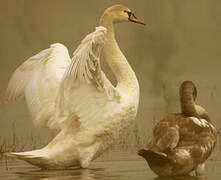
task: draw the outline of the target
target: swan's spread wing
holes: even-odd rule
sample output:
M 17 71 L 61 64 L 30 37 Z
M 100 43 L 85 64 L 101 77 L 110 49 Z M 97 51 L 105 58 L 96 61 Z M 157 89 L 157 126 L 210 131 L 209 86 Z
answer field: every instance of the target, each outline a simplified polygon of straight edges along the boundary
M 106 28 L 99 26 L 101 27 L 97 27 L 95 31 L 84 38 L 79 46 L 75 52 L 71 64 L 67 70 L 62 83 L 57 103 L 56 111 L 56 115 L 50 122 L 51 127 L 58 127 L 62 128 L 71 124 L 75 126 L 80 123 L 81 127 L 84 123 L 84 125 L 88 127 L 90 123 L 98 123 L 102 121 L 109 116 L 113 115 L 117 111 L 119 110 L 118 104 L 119 95 L 116 89 L 115 89 L 102 71 L 100 65 L 100 60 L 99 60 L 102 49 L 106 41 Z
M 30 111 L 34 118 L 34 122 L 38 125 L 40 116 L 43 116 L 42 112 L 44 109 L 44 112 L 48 111 L 48 108 L 52 102 L 50 101 L 55 101 L 55 93 L 59 86 L 63 75 L 71 60 L 68 53 L 67 48 L 61 44 L 57 43 L 51 45 L 50 48 L 46 49 L 31 57 L 22 64 L 16 70 L 13 74 L 9 82 L 8 87 L 6 91 L 6 100 L 15 100 L 19 98 L 25 97 L 28 106 Z M 50 97 L 47 95 L 50 94 Z
M 49 54 L 49 49 L 46 49 L 26 60 L 23 64 L 18 67 L 11 77 L 6 92 L 5 98 L 10 101 L 11 100 L 15 100 L 19 98 L 21 98 L 25 96 L 25 89 L 28 83 L 34 74 L 36 69 L 38 68 L 41 63 L 41 60 Z

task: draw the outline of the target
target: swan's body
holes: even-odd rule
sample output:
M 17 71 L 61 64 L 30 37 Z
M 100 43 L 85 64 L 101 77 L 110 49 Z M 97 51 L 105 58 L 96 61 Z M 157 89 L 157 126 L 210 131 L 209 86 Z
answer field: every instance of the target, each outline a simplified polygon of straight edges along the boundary
M 194 84 L 190 81 L 186 81 L 181 85 L 180 92 L 180 97 L 182 113 L 172 114 L 168 115 L 155 126 L 154 131 L 154 136 L 149 146 L 147 151 L 143 149 L 139 151 L 139 155 L 145 158 L 150 167 L 154 172 L 160 176 L 165 176 L 188 175 L 190 172 L 195 171 L 197 175 L 203 175 L 204 168 L 205 162 L 210 155 L 215 146 L 216 140 L 216 129 L 212 124 L 207 112 L 200 106 L 195 104 L 196 93 L 196 89 Z
M 7 93 L 8 100 L 15 99 L 20 96 L 24 96 L 37 125 L 46 126 L 50 128 L 60 128 L 61 130 L 55 138 L 45 147 L 41 149 L 27 152 L 15 153 L 9 153 L 9 155 L 17 157 L 42 168 L 56 169 L 59 168 L 66 168 L 74 166 L 88 167 L 91 161 L 103 153 L 116 139 L 120 138 L 121 132 L 131 125 L 136 115 L 139 101 L 139 85 L 135 74 L 117 45 L 114 34 L 114 23 L 128 21 L 131 16 L 129 9 L 121 5 L 115 5 L 105 11 L 101 19 L 100 26 L 92 33 L 86 36 L 74 53 L 72 60 L 71 60 L 65 47 L 59 44 L 52 45 L 50 49 L 46 50 L 31 58 L 18 68 L 15 72 L 10 81 Z M 106 77 L 100 66 L 100 55 L 103 50 L 106 59 L 118 81 L 117 87 L 114 87 Z M 31 68 L 26 69 L 32 61 Z

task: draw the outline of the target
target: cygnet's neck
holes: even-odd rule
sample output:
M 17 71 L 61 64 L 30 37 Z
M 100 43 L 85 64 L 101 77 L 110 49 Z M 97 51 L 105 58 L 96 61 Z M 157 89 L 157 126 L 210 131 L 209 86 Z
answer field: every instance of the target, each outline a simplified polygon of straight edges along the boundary
M 100 22 L 100 26 L 106 27 L 107 31 L 107 41 L 105 45 L 103 50 L 105 58 L 110 67 L 114 74 L 118 82 L 117 87 L 130 92 L 135 92 L 139 93 L 139 85 L 135 74 L 133 70 L 127 61 L 125 57 L 121 51 L 116 41 L 115 37 L 114 28 L 114 24 L 113 20 L 108 14 L 104 14 L 101 19 Z
M 189 92 L 184 90 L 182 91 L 181 89 L 180 96 L 181 110 L 183 115 L 191 117 L 190 116 L 198 117 L 198 114 L 196 109 L 195 106 L 196 105 L 192 94 Z

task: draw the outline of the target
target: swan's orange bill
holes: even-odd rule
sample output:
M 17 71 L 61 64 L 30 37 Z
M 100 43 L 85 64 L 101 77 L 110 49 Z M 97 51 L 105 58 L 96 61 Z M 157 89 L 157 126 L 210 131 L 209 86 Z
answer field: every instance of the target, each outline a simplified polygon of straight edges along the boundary
M 142 24 L 143 25 L 147 25 L 144 23 L 145 22 L 141 20 L 134 15 L 134 13 L 131 13 L 130 18 L 129 16 L 129 21 L 136 23 Z

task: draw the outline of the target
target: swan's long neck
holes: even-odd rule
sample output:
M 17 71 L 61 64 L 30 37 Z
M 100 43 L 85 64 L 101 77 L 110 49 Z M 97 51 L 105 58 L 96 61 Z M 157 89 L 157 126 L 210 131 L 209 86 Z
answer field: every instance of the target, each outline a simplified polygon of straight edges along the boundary
M 198 114 L 195 106 L 196 106 L 193 96 L 190 92 L 183 90 L 182 92 L 181 90 L 180 96 L 181 110 L 183 115 L 188 116 L 193 116 L 198 117 Z
M 105 15 L 101 18 L 100 25 L 105 27 L 106 29 L 107 27 L 107 42 L 105 45 L 103 50 L 105 58 L 114 74 L 118 82 L 117 87 L 119 87 L 127 91 L 130 91 L 139 93 L 139 85 L 135 74 L 125 57 L 121 51 L 116 41 L 115 36 L 114 29 L 114 25 L 113 21 L 109 16 Z
M 207 120 L 209 122 L 211 122 L 210 118 L 207 112 L 204 108 L 199 105 L 196 104 L 195 101 L 193 94 L 193 93 L 190 89 L 194 88 L 195 93 L 194 93 L 196 97 L 197 92 L 196 88 L 194 84 L 192 84 L 192 88 L 189 86 L 185 86 L 185 84 L 183 85 L 181 85 L 180 92 L 180 99 L 182 114 L 189 117 L 192 116 L 199 118 L 201 118 Z

